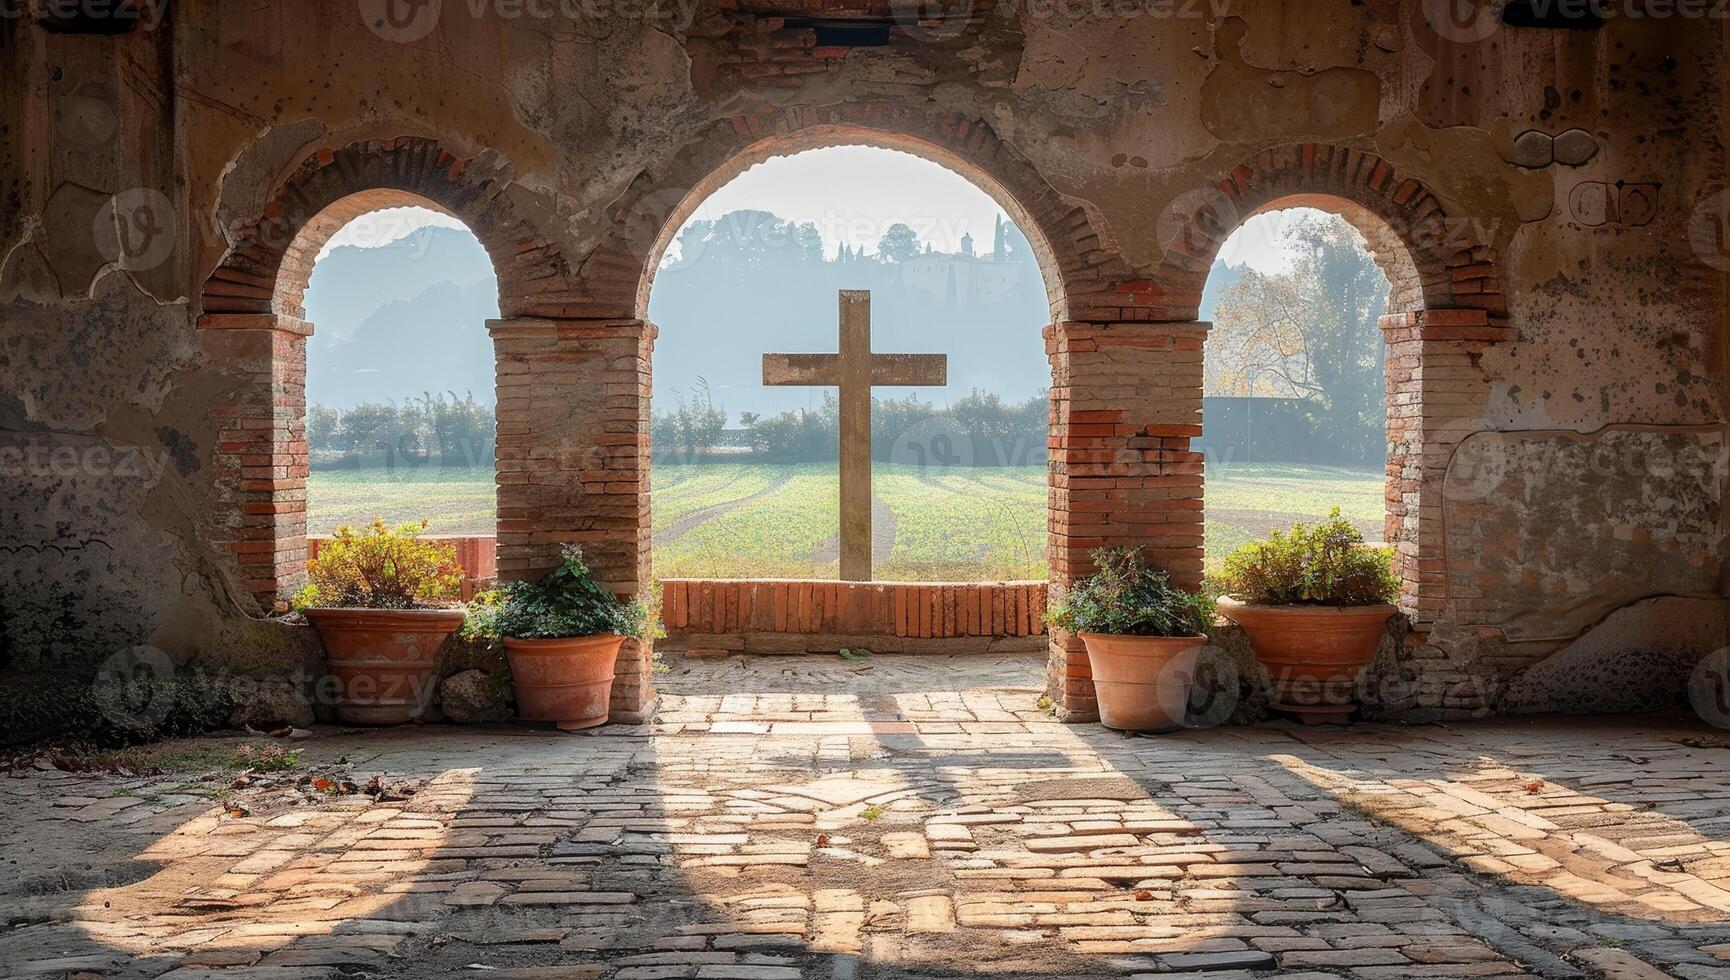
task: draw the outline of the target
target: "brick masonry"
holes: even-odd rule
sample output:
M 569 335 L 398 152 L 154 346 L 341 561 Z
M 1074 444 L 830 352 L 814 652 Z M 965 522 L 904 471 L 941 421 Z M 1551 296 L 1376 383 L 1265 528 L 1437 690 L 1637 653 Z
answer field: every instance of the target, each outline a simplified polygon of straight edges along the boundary
M 1202 456 L 1190 448 L 1191 439 L 1201 434 L 1202 350 L 1208 327 L 1205 323 L 1091 323 L 1059 322 L 1045 328 L 1046 350 L 1052 365 L 1048 555 L 1054 595 L 1094 571 L 1089 552 L 1100 547 L 1139 547 L 1182 586 L 1199 586 L 1203 571 Z M 1086 651 L 1076 638 L 1055 630 L 1050 638 L 1047 694 L 1063 706 L 1065 717 L 1079 720 L 1098 717 Z
M 1512 328 L 1491 320 L 1482 309 L 1433 309 L 1385 316 L 1380 322 L 1387 349 L 1386 372 L 1389 454 L 1387 470 L 1384 540 L 1395 549 L 1396 569 L 1402 579 L 1401 609 L 1416 623 L 1429 624 L 1445 612 L 1448 603 L 1447 558 L 1443 537 L 1443 484 L 1448 463 L 1461 440 L 1487 426 L 1484 415 L 1489 395 L 1488 383 L 1476 362 L 1486 348 L 1512 340 Z
M 909 152 L 975 178 L 1027 233 L 1043 275 L 1054 318 L 1105 321 L 1149 319 L 1148 291 L 1116 288 L 1134 275 L 1087 209 L 1054 188 L 1023 155 L 1003 140 L 986 120 L 950 112 L 930 110 L 898 100 L 864 100 L 815 107 L 763 108 L 714 122 L 667 160 L 653 181 L 639 179 L 611 211 L 612 238 L 600 248 L 601 261 L 593 262 L 590 289 L 600 310 L 645 316 L 654 271 L 673 233 L 709 194 L 767 157 L 834 145 L 869 145 Z
M 1493 229 L 1458 213 L 1419 179 L 1373 153 L 1349 147 L 1315 143 L 1299 143 L 1265 149 L 1215 180 L 1179 196 L 1165 216 L 1170 235 L 1157 281 L 1164 286 L 1165 306 L 1147 319 L 1193 320 L 1209 269 L 1222 244 L 1243 221 L 1263 211 L 1304 205 L 1338 213 L 1358 228 L 1392 284 L 1390 311 L 1411 312 L 1421 308 L 1475 308 L 1496 321 L 1507 316 L 1499 254 L 1483 240 Z
M 497 359 L 497 556 L 499 577 L 507 580 L 535 578 L 557 566 L 563 544 L 580 545 L 597 580 L 623 598 L 642 595 L 650 583 L 649 448 L 650 361 L 657 329 L 647 321 L 516 318 L 489 321 Z M 623 720 L 652 713 L 654 700 L 649 643 L 628 640 L 620 654 L 613 694 L 614 718 Z
M 895 103 L 860 101 L 834 107 L 761 110 L 717 122 L 681 148 L 655 176 L 641 175 L 613 208 L 610 233 L 575 276 L 557 248 L 520 216 L 509 174 L 485 154 L 466 158 L 428 139 L 371 140 L 316 153 L 304 160 L 236 241 L 203 290 L 205 345 L 243 375 L 217 457 L 223 475 L 211 514 L 250 591 L 267 607 L 298 586 L 305 556 L 304 323 L 295 317 L 318 245 L 359 212 L 426 200 L 462 218 L 481 237 L 499 272 L 504 319 L 491 324 L 498 364 L 498 576 L 531 578 L 553 566 L 561 543 L 582 544 L 600 579 L 622 596 L 642 595 L 651 583 L 648 438 L 654 326 L 641 318 L 657 257 L 672 229 L 711 190 L 767 154 L 862 141 L 917 153 L 979 176 L 1031 234 L 1058 319 L 1044 331 L 1051 367 L 1049 549 L 1054 594 L 1092 570 L 1088 552 L 1101 546 L 1138 546 L 1184 586 L 1201 579 L 1203 458 L 1190 445 L 1199 434 L 1206 327 L 1193 316 L 1212 257 L 1235 226 L 1257 211 L 1300 204 L 1332 208 L 1360 227 L 1393 284 L 1390 315 L 1382 324 L 1389 343 L 1390 442 L 1388 539 L 1398 550 L 1407 613 L 1422 623 L 1434 619 L 1447 603 L 1438 491 L 1449 454 L 1481 414 L 1486 391 L 1475 355 L 1508 337 L 1497 255 L 1418 180 L 1366 151 L 1309 142 L 1268 149 L 1179 201 L 1161 265 L 1140 278 L 1099 234 L 1089 213 L 1058 193 L 984 122 Z M 1074 638 L 1052 635 L 1047 688 L 1072 720 L 1090 719 L 1096 712 L 1085 653 Z M 632 643 L 621 657 L 614 707 L 627 716 L 653 707 L 649 651 Z M 905 629 L 892 602 L 843 631 L 808 634 L 935 641 L 976 635 Z M 742 647 L 779 645 L 797 629 L 736 627 L 698 619 L 706 633 Z
M 570 285 L 569 266 L 559 246 L 543 237 L 519 211 L 509 166 L 494 154 L 464 156 L 432 139 L 406 137 L 363 141 L 312 153 L 295 168 L 252 220 L 230 231 L 231 247 L 203 284 L 200 301 L 204 313 L 279 313 L 303 317 L 301 302 L 318 252 L 328 239 L 356 216 L 384 208 L 410 205 L 429 206 L 456 216 L 473 231 L 489 255 L 500 283 L 500 310 L 506 315 L 557 313 L 580 301 L 581 292 Z
M 212 539 L 229 550 L 244 590 L 254 597 L 261 612 L 276 609 L 305 582 L 308 451 L 305 433 L 305 356 L 312 325 L 288 315 L 260 314 L 207 314 L 199 319 L 200 341 L 205 353 L 223 364 L 236 378 L 229 400 L 213 409 L 221 422 L 214 459 L 218 475 L 210 508 Z
M 668 632 L 666 645 L 692 652 L 759 652 L 792 653 L 862 647 L 878 652 L 943 652 L 1042 649 L 1047 591 L 1045 582 L 919 583 L 788 580 L 711 580 L 670 579 L 662 582 L 663 619 Z

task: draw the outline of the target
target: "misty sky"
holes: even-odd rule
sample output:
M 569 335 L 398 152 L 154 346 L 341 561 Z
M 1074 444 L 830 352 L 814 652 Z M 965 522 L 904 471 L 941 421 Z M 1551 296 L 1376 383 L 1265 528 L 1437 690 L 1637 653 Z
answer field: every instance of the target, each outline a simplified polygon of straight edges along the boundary
M 306 295 L 307 313 L 317 328 L 309 349 L 309 402 L 346 408 L 363 401 L 400 401 L 426 390 L 468 392 L 490 404 L 492 356 L 483 321 L 496 315 L 496 282 L 485 252 L 457 219 L 426 208 L 410 207 L 374 211 L 347 224 L 323 248 Z M 871 253 L 890 224 L 903 221 L 937 252 L 959 252 L 963 234 L 971 234 L 976 254 L 991 252 L 995 221 L 1006 214 L 988 194 L 948 169 L 910 154 L 868 147 L 834 147 L 771 159 L 746 171 L 701 203 L 690 220 L 716 219 L 736 210 L 760 210 L 816 226 L 831 258 L 842 244 Z M 900 324 L 885 314 L 876 325 L 880 349 L 940 351 L 953 347 L 950 389 L 925 389 L 920 395 L 942 404 L 978 385 L 1015 400 L 1050 382 L 1039 330 L 1049 315 L 1037 293 L 1029 299 L 1026 314 L 1010 311 L 985 358 L 977 342 L 931 336 L 923 324 Z M 700 370 L 733 412 L 814 406 L 823 394 L 815 389 L 763 389 L 754 370 L 737 377 L 706 356 L 680 374 L 675 345 L 699 339 L 703 331 L 726 328 L 734 344 L 759 354 L 763 343 L 779 343 L 778 349 L 831 349 L 834 327 L 814 314 L 811 337 L 752 338 L 733 308 L 761 300 L 717 295 L 695 323 L 655 314 L 662 331 L 656 389 L 689 390 Z M 1230 237 L 1219 259 L 1276 272 L 1285 264 L 1277 242 L 1280 227 L 1298 210 L 1254 217 Z M 751 297 L 765 296 L 763 284 L 751 284 Z M 940 313 L 920 318 L 942 324 Z
M 884 230 L 897 221 L 906 223 L 938 252 L 957 252 L 963 234 L 972 234 L 976 251 L 990 251 L 995 218 L 1006 214 L 991 197 L 963 177 L 921 157 L 873 147 L 843 146 L 772 158 L 735 178 L 699 205 L 691 220 L 714 219 L 734 210 L 763 209 L 795 222 L 810 221 L 816 225 L 831 257 L 842 243 L 873 251 Z M 457 219 L 422 207 L 405 207 L 373 212 L 345 225 L 320 252 L 320 259 L 340 245 L 370 247 L 388 244 L 426 225 L 464 229 Z M 1284 262 L 1276 241 L 1284 216 L 1299 212 L 1270 212 L 1250 219 L 1229 239 L 1218 258 L 1230 265 L 1247 264 L 1263 271 L 1279 271 Z

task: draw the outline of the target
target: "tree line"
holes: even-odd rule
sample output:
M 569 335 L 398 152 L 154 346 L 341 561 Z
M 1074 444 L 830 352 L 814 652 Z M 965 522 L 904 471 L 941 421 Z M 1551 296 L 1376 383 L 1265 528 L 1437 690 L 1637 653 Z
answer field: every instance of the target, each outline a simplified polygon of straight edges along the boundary
M 365 403 L 345 410 L 321 405 L 310 406 L 307 417 L 307 443 L 314 467 L 411 466 L 434 463 L 446 467 L 493 465 L 496 427 L 494 407 L 477 402 L 472 394 L 427 393 L 399 404 L 392 402 Z
M 1045 462 L 1048 430 L 1047 396 L 1043 391 L 1019 402 L 1005 402 L 999 394 L 976 391 L 944 407 L 910 394 L 898 399 L 872 398 L 872 457 L 879 461 L 931 466 L 1041 465 Z M 652 437 L 656 458 L 687 462 L 741 458 L 779 462 L 819 462 L 839 458 L 839 402 L 836 393 L 826 390 L 818 407 L 770 414 L 742 413 L 738 430 L 726 429 L 727 411 L 715 403 L 706 384 L 700 383 L 690 398 L 675 393 L 673 409 L 653 414 Z
M 366 403 L 345 410 L 315 404 L 308 411 L 307 438 L 313 465 L 321 469 L 436 464 L 442 467 L 491 466 L 494 456 L 496 422 L 493 408 L 465 395 L 429 393 L 402 403 Z M 1046 459 L 1047 403 L 1043 392 L 1019 402 L 1006 402 L 997 394 L 976 391 L 949 406 L 939 406 L 913 395 L 897 399 L 873 399 L 873 457 L 881 461 L 944 466 L 1040 465 Z M 834 392 L 826 392 L 819 407 L 768 414 L 743 413 L 736 428 L 729 428 L 727 410 L 715 403 L 705 384 L 690 397 L 673 394 L 671 410 L 653 412 L 651 436 L 656 459 L 668 462 L 740 461 L 819 462 L 838 458 L 840 406 Z

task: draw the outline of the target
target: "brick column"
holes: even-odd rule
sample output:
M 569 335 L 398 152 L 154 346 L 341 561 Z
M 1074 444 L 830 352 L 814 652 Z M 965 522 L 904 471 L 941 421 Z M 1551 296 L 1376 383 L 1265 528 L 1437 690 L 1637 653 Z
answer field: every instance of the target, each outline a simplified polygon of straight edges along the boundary
M 1449 461 L 1461 440 L 1489 426 L 1483 415 L 1488 402 L 1488 382 L 1476 363 L 1486 347 L 1512 339 L 1512 328 L 1492 321 L 1483 309 L 1430 309 L 1381 317 L 1380 324 L 1387 347 L 1386 376 L 1389 454 L 1387 466 L 1385 540 L 1395 551 L 1395 568 L 1402 580 L 1401 609 L 1417 624 L 1433 623 L 1444 611 L 1447 601 L 1446 557 L 1443 520 L 1443 485 Z
M 232 552 L 243 587 L 254 596 L 261 612 L 280 608 L 305 583 L 308 452 L 305 431 L 306 340 L 314 326 L 291 316 L 275 314 L 207 314 L 197 320 L 202 350 L 234 380 L 228 399 L 212 411 L 220 424 L 213 460 L 215 473 L 212 539 Z
M 644 597 L 650 584 L 649 439 L 650 362 L 656 327 L 642 320 L 566 320 L 516 318 L 490 321 L 497 366 L 497 569 L 501 580 L 534 578 L 557 566 L 562 543 L 580 544 L 597 580 L 624 598 Z M 620 654 L 612 701 L 614 721 L 646 721 L 653 715 L 654 703 L 650 644 L 628 641 Z
M 1049 560 L 1054 601 L 1074 581 L 1094 571 L 1088 552 L 1097 547 L 1141 547 L 1151 564 L 1169 571 L 1177 585 L 1198 587 L 1203 573 L 1202 460 L 1189 444 L 1201 431 L 1204 323 L 1059 323 L 1045 327 L 1046 350 L 1053 369 L 1050 416 Z M 1054 630 L 1050 642 L 1047 691 L 1065 721 L 1093 721 L 1099 716 L 1084 647 L 1078 639 Z

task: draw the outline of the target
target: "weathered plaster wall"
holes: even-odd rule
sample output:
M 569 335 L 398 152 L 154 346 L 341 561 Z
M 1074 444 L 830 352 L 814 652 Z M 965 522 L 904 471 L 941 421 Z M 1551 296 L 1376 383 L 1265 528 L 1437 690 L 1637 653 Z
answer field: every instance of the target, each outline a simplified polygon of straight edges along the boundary
M 1194 320 L 1194 282 L 1171 277 L 1167 251 L 1233 168 L 1264 150 L 1318 142 L 1375 154 L 1428 188 L 1462 224 L 1450 232 L 1497 255 L 1509 339 L 1470 354 L 1488 404 L 1463 399 L 1438 463 L 1447 487 L 1481 489 L 1473 432 L 1492 429 L 1509 465 L 1478 499 L 1441 500 L 1449 596 L 1435 622 L 1389 655 L 1391 673 L 1441 678 L 1427 708 L 1494 707 L 1518 673 L 1598 627 L 1589 660 L 1641 655 L 1656 642 L 1616 609 L 1655 595 L 1723 596 L 1724 473 L 1597 473 L 1547 446 L 1634 452 L 1656 441 L 1722 454 L 1727 258 L 1696 232 L 1726 218 L 1724 27 L 1616 17 L 1596 32 L 1493 28 L 1480 37 L 1441 36 L 1423 21 L 1422 4 L 1383 0 L 1343 6 L 1243 0 L 1214 15 L 1210 5 L 1154 4 L 1129 17 L 1002 3 L 954 31 L 896 30 L 885 48 L 826 48 L 772 16 L 825 8 L 823 3 L 669 4 L 664 17 L 567 15 L 555 5 L 430 5 L 405 26 L 367 26 L 368 0 L 181 1 L 165 22 L 113 38 L 49 32 L 26 18 L 0 21 L 0 588 L 0 656 L 10 668 L 88 670 L 133 644 L 154 644 L 177 658 L 264 673 L 292 671 L 307 655 L 260 616 L 218 540 L 222 414 L 255 373 L 196 330 L 202 285 L 288 177 L 309 158 L 367 139 L 423 137 L 499 168 L 500 186 L 564 263 L 539 300 L 572 316 L 630 318 L 607 297 L 633 296 L 654 237 L 699 183 L 687 168 L 716 137 L 750 119 L 827 121 L 836 106 L 904 107 L 925 120 L 968 120 L 944 133 L 947 154 L 1016 170 L 978 175 L 1018 189 L 1053 252 L 1048 271 L 1099 311 L 1098 296 L 1123 296 L 1113 319 Z M 864 140 L 871 116 L 853 111 L 847 131 Z M 1723 643 L 1718 618 L 1688 638 Z M 137 456 L 139 472 L 122 474 L 102 460 Z

